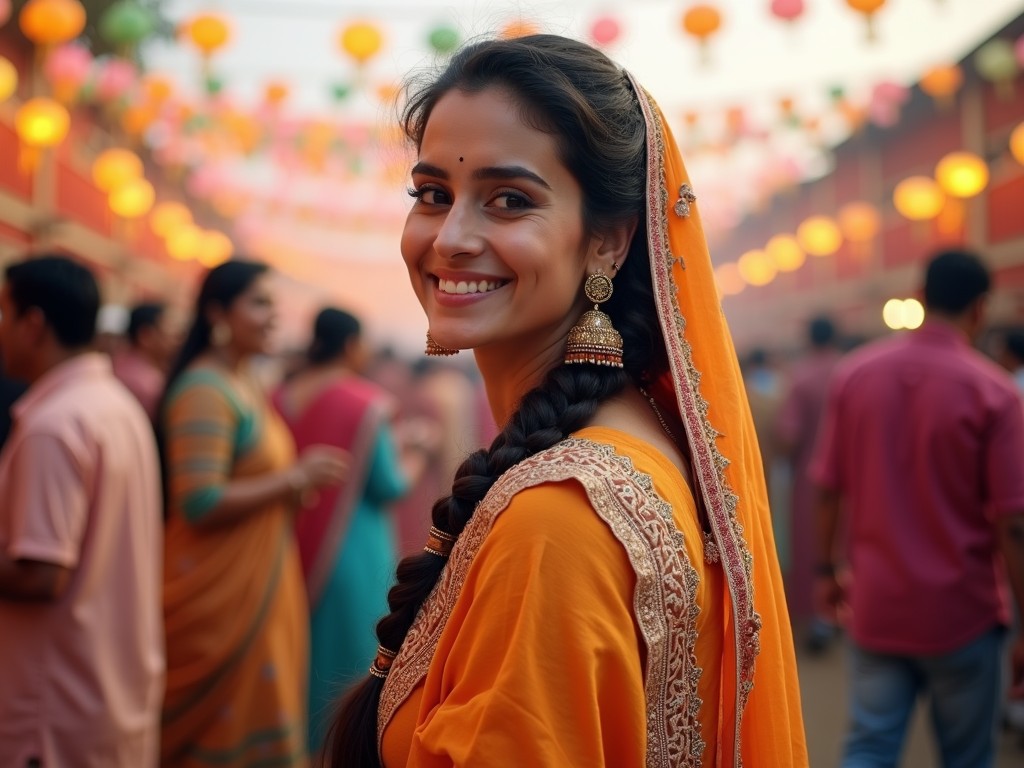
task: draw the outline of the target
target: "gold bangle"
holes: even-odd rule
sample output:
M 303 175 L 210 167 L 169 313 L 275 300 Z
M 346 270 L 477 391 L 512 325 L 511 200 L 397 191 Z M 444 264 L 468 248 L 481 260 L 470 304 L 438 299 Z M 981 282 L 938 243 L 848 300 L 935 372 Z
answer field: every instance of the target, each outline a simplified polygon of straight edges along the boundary
M 378 645 L 376 656 L 369 669 L 369 673 L 373 676 L 382 679 L 386 677 L 397 654 L 396 652 Z
M 445 558 L 449 556 L 456 540 L 456 537 L 431 525 L 428 534 L 427 542 L 423 548 L 424 551 L 437 556 Z

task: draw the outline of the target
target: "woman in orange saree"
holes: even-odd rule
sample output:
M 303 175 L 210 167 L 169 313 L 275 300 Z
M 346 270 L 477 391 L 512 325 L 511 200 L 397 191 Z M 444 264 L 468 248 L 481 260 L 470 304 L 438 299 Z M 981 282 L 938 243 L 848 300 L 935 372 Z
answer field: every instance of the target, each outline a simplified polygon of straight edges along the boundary
M 342 703 L 332 742 L 334 766 L 686 766 L 801 768 L 808 765 L 792 641 L 772 534 L 760 456 L 733 346 L 721 309 L 700 222 L 699 204 L 665 120 L 653 100 L 631 76 L 590 46 L 553 35 L 472 44 L 455 55 L 439 77 L 411 95 L 404 125 L 418 152 L 401 251 L 429 323 L 428 354 L 473 349 L 501 433 L 489 448 L 471 455 L 461 467 L 450 495 L 436 503 L 425 553 L 403 561 L 389 599 L 392 612 L 378 624 L 379 651 L 366 681 Z
M 164 611 L 168 670 L 162 721 L 161 764 L 176 767 L 306 766 L 306 696 L 308 645 L 308 611 L 292 524 L 293 511 L 305 490 L 339 482 L 345 467 L 340 451 L 320 447 L 297 460 L 290 434 L 247 372 L 250 356 L 264 352 L 275 320 L 266 266 L 236 260 L 210 271 L 199 295 L 195 321 L 170 381 L 160 414 L 168 500 L 164 571 Z

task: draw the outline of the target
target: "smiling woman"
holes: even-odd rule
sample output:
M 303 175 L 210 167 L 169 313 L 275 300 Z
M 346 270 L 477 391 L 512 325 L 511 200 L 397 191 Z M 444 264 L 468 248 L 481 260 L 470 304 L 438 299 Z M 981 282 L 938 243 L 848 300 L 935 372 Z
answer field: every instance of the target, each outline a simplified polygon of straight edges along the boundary
M 342 702 L 329 749 L 336 766 L 462 766 L 492 764 L 543 766 L 807 766 L 795 668 L 755 437 L 731 342 L 718 305 L 695 196 L 661 112 L 633 78 L 592 47 L 559 37 L 541 35 L 475 44 L 459 52 L 438 79 L 412 96 L 404 124 L 419 153 L 401 251 L 436 346 L 473 350 L 501 433 L 491 446 L 467 457 L 449 495 L 433 505 L 431 533 L 423 553 L 401 562 L 389 599 L 391 613 L 376 626 L 380 645 L 368 678 Z M 577 339 L 605 346 L 577 355 Z

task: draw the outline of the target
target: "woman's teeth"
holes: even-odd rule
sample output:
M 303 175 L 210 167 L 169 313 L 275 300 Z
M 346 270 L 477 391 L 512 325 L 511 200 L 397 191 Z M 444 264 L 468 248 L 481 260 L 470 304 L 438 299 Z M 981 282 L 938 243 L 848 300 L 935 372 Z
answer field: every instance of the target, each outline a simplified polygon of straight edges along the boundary
M 444 293 L 451 294 L 460 294 L 483 293 L 489 292 L 501 287 L 502 283 L 498 281 L 457 281 L 438 279 L 439 290 Z

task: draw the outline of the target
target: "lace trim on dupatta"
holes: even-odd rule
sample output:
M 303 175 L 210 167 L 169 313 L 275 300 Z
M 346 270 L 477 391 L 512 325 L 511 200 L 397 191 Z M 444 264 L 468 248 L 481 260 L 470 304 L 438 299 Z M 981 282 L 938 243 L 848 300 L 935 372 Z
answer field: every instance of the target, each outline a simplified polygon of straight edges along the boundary
M 665 142 L 660 120 L 649 94 L 629 75 L 647 124 L 648 174 L 647 200 L 648 220 L 647 230 L 655 298 L 672 372 L 677 401 L 686 430 L 700 487 L 708 512 L 715 542 L 727 579 L 734 614 L 738 688 L 736 692 L 735 765 L 740 766 L 742 714 L 753 685 L 755 659 L 760 649 L 759 634 L 762 621 L 754 609 L 753 594 L 752 557 L 743 537 L 743 530 L 736 513 L 738 498 L 729 485 L 724 472 L 730 461 L 718 450 L 716 440 L 720 436 L 708 418 L 709 407 L 700 392 L 700 374 L 693 362 L 691 346 L 685 336 L 686 321 L 678 302 L 676 266 L 680 268 L 678 280 L 685 275 L 685 257 L 672 254 L 669 238 L 669 194 L 665 170 Z M 688 217 L 690 212 L 688 204 L 684 212 L 676 211 L 677 216 Z
M 443 631 L 475 557 L 498 516 L 518 492 L 545 482 L 577 481 L 583 487 L 593 507 L 625 549 L 636 575 L 634 614 L 647 648 L 645 684 L 648 768 L 700 768 L 704 744 L 700 733 L 698 683 L 701 673 L 695 656 L 698 576 L 686 552 L 683 536 L 673 521 L 671 508 L 656 492 L 651 477 L 635 470 L 631 461 L 608 446 L 573 437 L 518 464 L 503 475 L 485 497 L 457 541 L 442 576 L 421 609 L 386 679 L 378 711 L 378 743 L 396 710 L 425 677 Z

